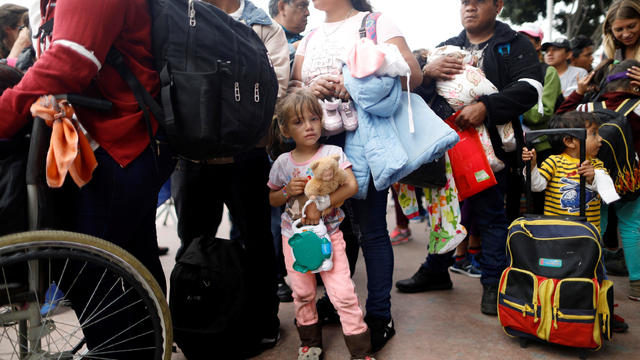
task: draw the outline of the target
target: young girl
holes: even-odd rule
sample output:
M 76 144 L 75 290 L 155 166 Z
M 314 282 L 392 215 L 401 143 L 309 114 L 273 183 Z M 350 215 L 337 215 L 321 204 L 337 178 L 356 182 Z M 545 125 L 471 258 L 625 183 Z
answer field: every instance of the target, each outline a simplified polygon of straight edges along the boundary
M 371 331 L 374 350 L 380 350 L 396 334 L 391 311 L 391 291 L 393 284 L 394 256 L 387 227 L 386 216 L 388 189 L 376 189 L 370 178 L 370 172 L 360 172 L 358 176 L 362 198 L 352 199 L 347 203 L 349 220 L 354 230 L 346 235 L 348 244 L 360 244 L 366 265 L 367 285 L 366 315 L 365 319 Z M 326 15 L 324 21 L 313 35 L 309 34 L 299 43 L 292 71 L 292 79 L 301 81 L 311 88 L 316 97 L 321 100 L 330 97 L 336 97 L 348 101 L 351 97 L 344 85 L 344 78 L 340 75 L 343 65 L 340 59 L 343 54 L 347 54 L 360 39 L 359 31 L 363 18 L 373 10 L 368 0 L 313 0 L 313 7 Z M 410 82 L 413 89 L 422 83 L 422 73 L 400 30 L 386 14 L 382 14 L 376 21 L 377 44 L 388 43 L 397 46 L 411 70 Z M 329 137 L 328 141 L 345 148 L 345 133 Z M 352 158 L 355 167 L 369 168 L 368 158 Z M 351 255 L 350 260 L 354 268 L 357 260 L 357 251 L 350 251 Z M 331 312 L 325 312 L 322 317 L 331 318 Z
M 315 160 L 327 156 L 340 155 L 339 165 L 347 174 L 347 181 L 333 193 L 324 197 L 308 207 L 302 220 L 302 224 L 317 224 L 320 217 L 320 212 L 341 203 L 358 192 L 357 182 L 350 168 L 351 164 L 338 146 L 319 144 L 322 128 L 322 109 L 316 97 L 309 90 L 301 89 L 289 94 L 279 103 L 273 128 L 277 134 L 275 140 L 291 139 L 296 144 L 294 149 L 278 156 L 271 169 L 268 185 L 271 190 L 269 196 L 270 204 L 275 207 L 287 204 L 287 208 L 291 208 L 291 198 L 304 193 L 305 184 L 313 175 L 310 165 Z M 345 251 L 345 243 L 339 226 L 344 217 L 343 211 L 339 208 L 335 208 L 322 218 L 332 243 L 333 259 L 333 269 L 319 272 L 331 300 L 339 314 L 347 346 L 353 359 L 370 359 L 371 346 L 369 330 L 364 320 L 350 275 L 349 266 Z M 316 285 L 315 274 L 299 272 L 293 269 L 294 259 L 288 241 L 293 234 L 292 221 L 289 210 L 282 214 L 282 229 L 283 251 L 288 275 L 293 293 L 296 323 L 301 341 L 298 359 L 320 359 L 322 355 L 322 334 L 315 305 L 316 293 Z

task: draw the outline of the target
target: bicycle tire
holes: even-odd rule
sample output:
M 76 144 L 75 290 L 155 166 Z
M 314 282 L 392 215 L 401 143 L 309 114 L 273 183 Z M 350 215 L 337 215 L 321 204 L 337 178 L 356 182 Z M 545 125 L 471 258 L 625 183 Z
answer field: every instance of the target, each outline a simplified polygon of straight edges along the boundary
M 111 288 L 121 285 L 123 293 L 117 300 L 129 291 L 129 285 L 134 291 L 130 293 L 140 295 L 140 303 L 148 310 L 149 320 L 153 326 L 153 332 L 136 336 L 141 337 L 150 336 L 154 338 L 154 360 L 170 360 L 172 347 L 172 325 L 169 309 L 163 292 L 151 273 L 132 255 L 112 243 L 84 234 L 62 231 L 45 230 L 20 233 L 0 237 L 0 289 L 4 281 L 4 288 L 10 289 L 4 269 L 16 265 L 21 261 L 49 259 L 49 269 L 51 277 L 51 259 L 56 263 L 67 257 L 60 279 L 64 276 L 69 259 L 76 261 L 85 261 L 82 271 L 88 265 L 91 270 L 96 267 L 119 277 Z M 89 316 L 91 325 L 113 315 L 100 315 L 105 310 L 101 310 L 94 316 L 97 308 Z M 12 323 L 4 324 L 0 322 L 0 340 L 9 334 L 6 329 Z M 84 358 L 88 359 L 105 357 L 91 356 L 91 351 L 85 349 L 85 353 L 68 359 Z M 102 317 L 98 320 L 90 319 L 98 315 Z M 125 307 L 139 306 L 134 303 Z M 120 307 L 115 313 L 125 310 Z M 105 285 L 97 284 L 96 289 Z M 8 310 L 15 308 L 12 303 Z M 5 293 L 10 298 L 9 289 Z M 98 305 L 102 305 L 104 297 Z M 61 355 L 62 360 L 68 358 Z M 76 274 L 76 279 L 82 275 Z M 43 304 L 38 300 L 38 306 Z M 105 307 L 110 307 L 113 302 Z M 22 337 L 18 336 L 18 342 Z M 45 298 L 41 295 L 40 300 Z M 58 349 L 57 354 L 62 352 Z M 75 284 L 75 279 L 71 286 Z

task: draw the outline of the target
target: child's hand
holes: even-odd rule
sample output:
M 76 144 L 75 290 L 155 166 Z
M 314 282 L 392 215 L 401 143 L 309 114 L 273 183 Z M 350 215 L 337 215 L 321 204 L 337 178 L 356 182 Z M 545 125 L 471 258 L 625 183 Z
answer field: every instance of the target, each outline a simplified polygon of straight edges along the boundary
M 585 160 L 578 169 L 578 174 L 585 177 L 588 184 L 592 184 L 595 175 L 594 168 L 590 161 L 589 160 Z
M 305 211 L 305 215 L 302 219 L 301 223 L 304 225 L 317 225 L 319 222 L 321 215 L 321 213 L 317 208 L 315 203 L 311 203 L 306 207 Z
M 289 196 L 296 196 L 302 194 L 304 191 L 305 186 L 308 181 L 308 179 L 304 177 L 296 177 L 291 179 L 289 183 L 286 186 L 286 191 Z
M 532 168 L 536 166 L 537 162 L 537 160 L 536 162 L 537 157 L 535 149 L 529 150 L 525 147 L 524 147 L 522 151 L 522 159 L 524 162 L 531 161 L 532 165 Z
M 590 82 L 594 75 L 593 71 L 586 76 L 582 78 L 581 79 L 579 75 L 577 75 L 577 88 L 576 92 L 580 95 L 584 95 L 587 91 L 592 90 L 593 86 Z

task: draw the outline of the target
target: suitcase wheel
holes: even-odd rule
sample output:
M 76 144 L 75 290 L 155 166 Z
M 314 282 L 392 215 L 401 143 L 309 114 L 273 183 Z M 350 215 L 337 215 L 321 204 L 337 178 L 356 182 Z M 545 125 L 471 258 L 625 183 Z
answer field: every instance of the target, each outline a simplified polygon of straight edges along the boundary
M 588 355 L 588 351 L 585 349 L 579 349 L 578 354 L 579 359 L 583 360 L 587 359 Z
M 519 338 L 520 347 L 523 348 L 527 348 L 528 344 L 528 339 L 524 338 Z

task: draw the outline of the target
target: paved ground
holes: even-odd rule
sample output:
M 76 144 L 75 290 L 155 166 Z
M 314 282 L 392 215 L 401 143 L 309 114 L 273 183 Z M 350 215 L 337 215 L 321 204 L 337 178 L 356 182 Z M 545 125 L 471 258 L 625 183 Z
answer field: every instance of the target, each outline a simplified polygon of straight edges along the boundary
M 454 285 L 452 290 L 429 293 L 407 294 L 392 291 L 392 310 L 396 325 L 397 334 L 378 355 L 377 359 L 407 360 L 412 359 L 537 359 L 578 359 L 578 353 L 572 349 L 535 343 L 522 350 L 517 340 L 506 336 L 495 317 L 486 316 L 480 313 L 480 300 L 482 289 L 479 280 L 452 273 Z M 618 334 L 599 351 L 590 354 L 589 359 L 640 359 L 640 304 L 627 299 L 628 278 L 612 277 L 616 286 L 617 313 L 625 318 L 630 326 L 630 332 L 623 334 Z M 394 247 L 395 259 L 394 281 L 410 277 L 424 259 L 427 239 L 424 223 L 410 224 L 413 235 L 411 242 Z M 255 358 L 267 360 L 295 359 L 297 355 L 298 340 L 293 321 L 293 303 L 284 303 L 280 305 L 281 339 L 276 347 Z M 335 325 L 324 328 L 325 360 L 348 359 L 349 355 L 343 340 L 340 328 Z M 160 218 L 158 225 L 160 243 L 171 248 L 170 254 L 162 257 L 167 279 L 173 266 L 173 259 L 179 243 L 172 220 L 164 227 Z M 354 279 L 361 303 L 366 299 L 366 280 L 363 262 L 360 261 Z M 228 225 L 223 223 L 218 236 L 228 237 Z M 182 353 L 176 353 L 171 360 L 184 360 Z M 390 230 L 394 222 L 394 217 L 388 216 Z M 215 349 L 212 349 L 212 359 L 215 359 Z

